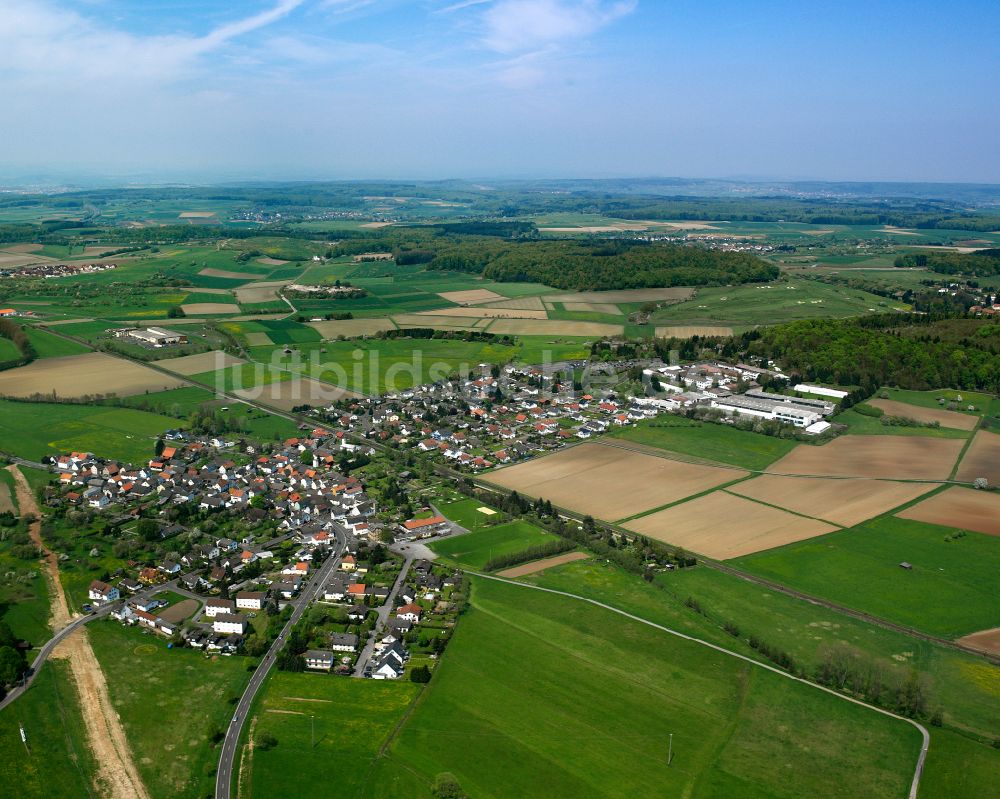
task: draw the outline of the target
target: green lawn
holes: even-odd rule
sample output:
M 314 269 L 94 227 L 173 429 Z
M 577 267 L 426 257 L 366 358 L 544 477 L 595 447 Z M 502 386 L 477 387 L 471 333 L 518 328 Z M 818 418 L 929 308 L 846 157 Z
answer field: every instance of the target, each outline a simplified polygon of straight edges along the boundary
M 1000 568 L 1000 539 L 973 532 L 946 542 L 952 529 L 886 516 L 847 530 L 733 560 L 733 565 L 759 575 L 858 609 L 942 636 L 955 637 L 1000 625 L 1000 595 L 997 591 L 997 575 Z M 898 567 L 903 560 L 913 565 L 912 571 Z
M 986 411 L 993 399 L 990 395 L 974 392 L 949 389 L 933 391 L 920 391 L 889 388 L 883 390 L 889 393 L 889 399 L 927 408 L 947 409 L 948 403 L 955 402 L 957 406 L 954 410 L 971 415 L 980 415 Z M 966 409 L 970 404 L 976 406 L 977 411 L 971 412 Z M 945 404 L 940 403 L 939 399 L 945 399 Z
M 126 408 L 65 404 L 15 402 L 0 399 L 0 447 L 28 459 L 74 451 L 89 451 L 99 456 L 141 463 L 152 457 L 155 440 L 160 433 L 177 425 L 177 420 L 147 412 Z
M 482 513 L 478 509 L 482 507 L 490 507 L 475 499 L 462 499 L 454 502 L 438 502 L 434 504 L 442 514 L 451 521 L 469 530 L 474 530 L 485 527 L 491 519 L 500 519 L 503 514 L 491 515 Z
M 11 339 L 0 336 L 0 363 L 20 359 L 22 356 L 21 352 Z
M 996 779 L 1000 771 L 1000 749 L 988 745 L 950 731 L 931 728 L 931 741 L 920 791 L 920 797 L 955 799 L 962 797 L 982 799 L 995 799 L 1000 796 L 1000 780 Z
M 67 663 L 50 660 L 25 695 L 0 712 L 0 785 L 5 796 L 21 799 L 53 799 L 57 797 L 99 797 L 92 785 L 95 764 L 87 746 L 83 719 Z M 19 724 L 24 724 L 27 747 L 21 742 Z
M 533 547 L 562 540 L 558 537 L 526 522 L 518 520 L 480 529 L 469 533 L 447 538 L 429 545 L 438 554 L 451 559 L 466 568 L 481 569 L 493 558 L 518 553 Z
M 658 419 L 640 422 L 636 426 L 615 429 L 610 433 L 615 437 L 687 455 L 749 469 L 762 470 L 791 451 L 798 443 L 718 424 L 700 422 L 682 417 L 668 416 Z
M 198 798 L 212 794 L 218 750 L 208 739 L 214 729 L 225 729 L 233 712 L 229 699 L 241 694 L 248 679 L 247 660 L 241 657 L 209 657 L 190 649 L 167 649 L 167 642 L 161 637 L 109 621 L 101 621 L 88 626 L 91 643 L 106 676 L 111 699 L 121 718 L 141 775 L 153 799 Z
M 364 790 L 367 785 L 383 792 L 399 785 L 395 779 L 388 785 L 372 778 L 372 770 L 381 746 L 418 693 L 419 686 L 408 681 L 388 682 L 349 679 L 322 674 L 273 672 L 256 704 L 252 725 L 254 742 L 258 745 L 263 735 L 273 735 L 278 744 L 270 751 L 255 747 L 249 769 L 244 762 L 242 796 L 266 799 L 279 796 L 307 795 L 310 791 L 303 786 L 290 785 L 290 779 L 322 779 L 323 787 L 319 795 L 349 797 L 368 795 Z M 391 794 L 416 799 L 418 794 L 407 792 Z M 428 794 L 425 786 L 419 796 Z
M 426 784 L 444 770 L 455 774 L 467 795 L 478 797 L 626 796 L 895 797 L 905 794 L 919 747 L 919 735 L 910 726 L 579 601 L 473 578 L 472 601 L 429 688 L 389 749 L 389 760 L 422 776 Z M 666 766 L 666 742 L 672 733 L 674 761 Z

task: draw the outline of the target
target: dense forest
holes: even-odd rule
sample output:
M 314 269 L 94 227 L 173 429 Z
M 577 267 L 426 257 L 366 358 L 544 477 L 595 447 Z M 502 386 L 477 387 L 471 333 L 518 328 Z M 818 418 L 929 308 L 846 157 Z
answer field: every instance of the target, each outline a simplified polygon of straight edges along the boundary
M 972 253 L 946 252 L 922 252 L 906 254 L 896 258 L 895 267 L 913 267 L 926 268 L 941 274 L 986 277 L 1000 274 L 1000 248 L 980 250 Z
M 843 385 L 875 386 L 888 385 L 920 390 L 950 387 L 1000 392 L 1000 323 L 992 320 L 977 320 L 927 316 L 886 314 L 843 320 L 804 320 L 749 332 L 740 338 L 741 350 L 747 355 L 769 358 L 807 379 Z

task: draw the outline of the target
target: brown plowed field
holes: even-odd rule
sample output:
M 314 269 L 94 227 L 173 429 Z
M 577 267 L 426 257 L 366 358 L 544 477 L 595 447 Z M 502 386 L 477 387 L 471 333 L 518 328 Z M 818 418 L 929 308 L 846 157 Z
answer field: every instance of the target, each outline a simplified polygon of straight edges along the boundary
M 956 477 L 963 481 L 972 482 L 980 477 L 986 477 L 992 487 L 1000 486 L 1000 434 L 984 430 L 980 430 L 975 436 L 970 446 L 962 460 Z
M 685 498 L 746 475 L 746 472 L 719 469 L 669 460 L 632 451 L 592 444 L 583 444 L 566 449 L 555 454 L 498 470 L 490 474 L 488 480 L 532 497 L 542 497 L 562 507 L 609 521 L 625 518 Z
M 180 306 L 186 315 L 201 315 L 236 314 L 240 313 L 240 309 L 238 305 L 230 303 L 185 303 Z
M 901 518 L 911 519 L 949 527 L 976 531 L 990 535 L 1000 536 L 1000 494 L 954 486 L 919 503 L 897 514 Z
M 469 304 L 482 303 L 496 301 L 503 301 L 505 297 L 487 289 L 473 289 L 467 290 L 444 292 L 438 293 L 442 298 L 449 301 L 461 304 Z
M 869 400 L 867 404 L 882 409 L 887 415 L 907 418 L 924 423 L 938 422 L 941 426 L 963 430 L 973 430 L 978 422 L 978 417 L 941 409 L 921 407 L 898 401 L 877 398 Z
M 540 572 L 553 567 L 580 560 L 584 560 L 591 557 L 588 553 L 580 552 L 572 552 L 527 563 L 497 573 L 499 577 L 515 578 Z
M 541 298 L 537 297 L 524 297 L 526 298 L 513 299 L 485 304 L 483 307 L 494 308 L 524 310 L 545 310 Z
M 352 319 L 348 320 L 342 320 L 311 322 L 307 324 L 314 329 L 325 339 L 334 339 L 340 335 L 350 337 L 375 334 L 383 330 L 395 330 L 397 326 L 387 319 Z
M 244 390 L 236 390 L 231 393 L 253 401 L 257 401 L 289 412 L 293 407 L 306 404 L 316 407 L 322 407 L 342 398 L 358 396 L 352 392 L 314 379 L 298 377 Z
M 246 363 L 243 359 L 231 355 L 222 351 L 212 351 L 192 355 L 166 359 L 156 362 L 159 366 L 175 373 L 186 376 L 200 374 L 205 372 L 228 368 L 235 365 Z
M 947 479 L 965 442 L 960 439 L 945 439 L 911 436 L 870 436 L 844 435 L 822 446 L 803 444 L 769 467 L 766 471 L 776 474 L 792 474 L 814 476 L 866 477 L 892 479 L 921 479 L 942 480 Z
M 958 639 L 958 643 L 968 646 L 987 651 L 1000 656 L 1000 628 L 993 628 L 995 629 L 986 630 L 971 634 Z
M 854 480 L 790 477 L 764 475 L 733 486 L 728 490 L 733 493 L 847 527 L 851 527 L 909 502 L 933 489 L 933 484 L 860 479 Z
M 624 527 L 640 534 L 720 560 L 737 557 L 807 539 L 840 529 L 824 522 L 799 516 L 721 491 L 715 492 L 626 523 Z
M 261 275 L 257 273 L 242 272 L 226 270 L 222 270 L 213 268 L 206 268 L 197 273 L 202 276 L 217 277 L 230 279 L 247 280 L 251 281 L 260 279 Z
M 472 307 L 455 307 L 419 312 L 418 316 L 450 316 L 468 318 L 496 318 L 519 319 L 538 319 L 543 320 L 547 319 L 547 313 L 543 310 L 518 309 L 485 307 L 477 305 Z
M 624 329 L 623 325 L 608 324 L 591 322 L 569 321 L 538 319 L 498 319 L 490 328 L 490 332 L 500 334 L 530 335 L 577 336 L 597 336 L 620 335 Z
M 182 381 L 137 364 L 101 353 L 88 353 L 79 355 L 37 360 L 26 366 L 0 372 L 0 395 L 26 397 L 36 394 L 51 394 L 54 390 L 58 397 L 78 397 L 97 394 L 125 396 L 171 389 L 185 385 Z

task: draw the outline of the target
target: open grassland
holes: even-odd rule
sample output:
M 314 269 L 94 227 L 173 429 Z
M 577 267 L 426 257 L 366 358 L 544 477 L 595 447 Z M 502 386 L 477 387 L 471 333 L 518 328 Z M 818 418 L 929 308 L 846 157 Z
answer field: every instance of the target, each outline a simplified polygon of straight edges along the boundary
M 528 522 L 517 520 L 489 527 L 483 527 L 473 532 L 451 537 L 433 543 L 429 546 L 438 554 L 456 562 L 461 567 L 481 570 L 492 558 L 520 553 L 533 547 L 560 541 L 559 537 L 544 531 Z
M 938 410 L 951 403 L 955 404 L 954 412 L 974 416 L 981 415 L 991 402 L 991 397 L 985 394 L 951 389 L 945 389 L 933 391 L 922 391 L 888 388 L 883 390 L 888 393 L 890 400 L 933 410 Z M 978 410 L 972 411 L 967 408 L 971 405 Z
M 350 337 L 358 336 L 373 335 L 383 330 L 391 330 L 396 328 L 392 321 L 376 319 L 352 319 L 348 320 L 339 320 L 312 322 L 308 325 L 314 329 L 326 340 L 335 339 L 339 336 Z
M 40 394 L 64 397 L 81 397 L 89 395 L 110 395 L 127 396 L 148 391 L 160 391 L 181 386 L 181 381 L 134 363 L 97 352 L 36 361 L 26 366 L 0 372 L 0 396 L 28 397 Z
M 975 533 L 955 537 L 954 529 L 891 517 L 878 519 L 821 538 L 742 558 L 734 564 L 748 571 L 838 603 L 938 635 L 955 638 L 968 633 L 1000 625 L 1000 595 L 996 590 L 996 577 L 1000 561 L 1000 539 Z M 900 568 L 902 561 L 911 564 L 911 569 Z
M 984 799 L 997 799 L 1000 795 L 1000 781 L 995 776 L 1000 773 L 1000 749 L 950 731 L 934 729 L 932 733 L 932 741 L 921 786 L 920 797 L 940 797 L 950 799 L 980 797 Z
M 109 621 L 94 623 L 88 627 L 92 647 L 106 676 L 111 698 L 123 724 L 142 778 L 154 799 L 177 797 L 201 797 L 211 792 L 214 784 L 214 766 L 219 753 L 209 739 L 216 729 L 225 730 L 232 710 L 229 698 L 241 695 L 249 676 L 244 658 L 207 657 L 194 650 L 178 648 L 168 650 L 166 641 L 161 637 Z M 169 767 L 164 766 L 164 757 L 169 758 Z
M 51 799 L 57 797 L 99 797 L 91 781 L 96 768 L 86 742 L 84 723 L 68 663 L 51 660 L 24 696 L 0 712 L 0 781 L 5 796 L 21 799 Z M 23 724 L 27 744 L 22 744 L 19 727 Z
M 34 348 L 39 359 L 46 358 L 60 358 L 70 355 L 79 355 L 89 351 L 86 347 L 74 341 L 70 341 L 38 327 L 27 327 L 28 339 Z
M 941 480 L 947 479 L 964 444 L 963 440 L 890 436 L 867 436 L 845 435 L 820 446 L 799 445 L 786 456 L 769 467 L 768 471 L 777 474 L 791 474 L 819 476 Z
M 828 521 L 841 526 L 853 526 L 912 501 L 933 489 L 932 484 L 863 479 L 831 479 L 762 475 L 730 487 L 731 492 L 768 504 L 778 506 L 800 514 Z
M 641 422 L 636 425 L 612 430 L 610 434 L 616 438 L 686 455 L 752 470 L 761 470 L 790 452 L 796 446 L 794 442 L 722 425 L 695 421 L 679 416 L 665 416 L 659 419 Z
M 910 519 L 962 529 L 972 530 L 992 536 L 1000 536 L 1000 493 L 982 491 L 954 486 L 902 511 L 897 515 L 903 518 Z
M 388 682 L 339 678 L 322 674 L 299 674 L 276 671 L 269 677 L 266 687 L 256 705 L 249 735 L 254 745 L 251 756 L 244 747 L 239 796 L 267 798 L 299 793 L 289 783 L 299 775 L 314 773 L 318 764 L 325 764 L 334 769 L 322 778 L 325 786 L 321 793 L 347 797 L 395 795 L 421 799 L 429 796 L 428 786 L 418 784 L 421 793 L 394 794 L 391 785 L 379 784 L 372 779 L 372 768 L 380 753 L 380 749 L 418 693 L 419 686 L 408 681 Z M 274 736 L 278 743 L 273 749 L 265 750 L 256 744 L 266 735 Z
M 721 469 L 669 460 L 650 455 L 597 444 L 583 444 L 543 457 L 491 472 L 488 480 L 531 497 L 542 497 L 559 506 L 606 520 L 621 519 L 671 503 L 708 490 L 725 482 L 747 476 L 746 472 Z
M 867 292 L 810 280 L 797 279 L 762 285 L 754 284 L 742 286 L 699 289 L 694 298 L 662 308 L 653 314 L 650 320 L 658 326 L 687 325 L 731 326 L 736 325 L 773 324 L 801 319 L 824 317 L 840 318 L 890 310 L 902 304 Z
M 835 527 L 822 521 L 797 516 L 785 511 L 738 497 L 724 491 L 717 491 L 625 523 L 625 529 L 720 560 L 732 558 L 815 537 L 834 531 Z
M 46 455 L 64 454 L 73 451 L 86 451 L 105 457 L 141 463 L 152 457 L 156 438 L 164 431 L 178 425 L 175 419 L 134 409 L 84 405 L 16 402 L 0 400 L 0 449 L 35 461 Z
M 867 404 L 880 409 L 890 416 L 908 418 L 923 423 L 937 423 L 942 426 L 967 431 L 973 430 L 977 424 L 978 419 L 974 416 L 936 408 L 927 408 L 889 399 L 876 398 L 868 400 Z
M 985 477 L 990 485 L 994 487 L 1000 486 L 1000 433 L 980 429 L 976 434 L 971 444 L 962 459 L 957 474 L 957 479 L 971 483 L 981 477 Z
M 246 363 L 243 359 L 238 358 L 221 351 L 211 351 L 192 355 L 165 359 L 158 361 L 158 366 L 181 375 L 188 376 L 215 370 L 228 368 L 235 365 Z
M 431 685 L 389 749 L 389 759 L 417 772 L 429 783 L 441 771 L 453 772 L 467 794 L 478 797 L 521 796 L 721 796 L 897 796 L 905 794 L 919 746 L 919 736 L 911 727 L 694 644 L 580 602 L 519 587 L 473 579 L 472 607 L 462 620 Z M 673 733 L 674 763 L 667 769 L 663 742 Z M 567 678 L 565 664 L 572 663 L 572 678 Z
M 755 658 L 762 658 L 745 643 L 752 635 L 790 654 L 806 673 L 812 675 L 830 652 L 845 648 L 884 670 L 905 676 L 914 669 L 929 683 L 930 706 L 942 709 L 946 724 L 991 739 L 1000 735 L 1000 668 L 978 657 L 855 619 L 810 602 L 760 587 L 737 576 L 706 568 L 692 568 L 656 575 L 652 583 L 599 559 L 563 565 L 525 578 L 527 582 L 583 595 Z M 737 626 L 741 634 L 735 637 L 723 629 L 726 624 Z M 696 601 L 699 610 L 689 607 L 688 599 Z M 971 792 L 960 796 L 973 798 L 979 794 Z
M 10 339 L 0 337 L 0 363 L 16 360 L 22 357 L 20 350 Z
M 675 287 L 671 288 L 646 288 L 600 291 L 586 291 L 567 293 L 560 293 L 545 295 L 542 300 L 554 303 L 579 302 L 602 303 L 640 303 L 652 301 L 664 302 L 668 301 L 679 302 L 690 298 L 695 295 L 695 290 L 687 287 Z

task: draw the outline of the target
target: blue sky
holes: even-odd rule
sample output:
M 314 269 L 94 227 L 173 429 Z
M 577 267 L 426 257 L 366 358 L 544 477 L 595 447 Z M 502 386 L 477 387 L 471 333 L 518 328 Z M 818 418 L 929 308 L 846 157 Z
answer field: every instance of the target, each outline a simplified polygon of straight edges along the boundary
M 1000 2 L 730 2 L 718 0 L 192 0 L 0 0 L 0 165 L 7 170 L 65 170 L 211 180 L 222 177 L 357 178 L 685 176 L 1000 182 L 1000 104 L 996 100 L 1000 61 Z

